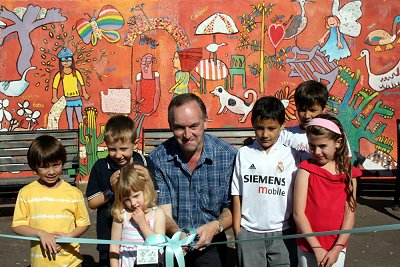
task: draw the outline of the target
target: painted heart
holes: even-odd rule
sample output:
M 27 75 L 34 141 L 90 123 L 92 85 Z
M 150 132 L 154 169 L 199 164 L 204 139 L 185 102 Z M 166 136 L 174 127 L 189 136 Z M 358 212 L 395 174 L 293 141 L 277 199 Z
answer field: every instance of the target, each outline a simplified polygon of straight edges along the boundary
M 268 29 L 269 37 L 272 43 L 275 48 L 277 47 L 284 37 L 285 33 L 285 29 L 284 29 L 283 25 L 279 24 L 274 24 L 274 23 L 270 25 Z

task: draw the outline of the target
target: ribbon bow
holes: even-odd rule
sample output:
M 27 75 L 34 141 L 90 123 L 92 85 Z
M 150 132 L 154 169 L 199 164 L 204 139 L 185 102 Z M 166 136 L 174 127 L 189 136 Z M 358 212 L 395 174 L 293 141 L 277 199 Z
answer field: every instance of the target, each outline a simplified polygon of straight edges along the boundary
M 186 246 L 193 242 L 195 238 L 197 233 L 195 229 L 190 229 L 190 234 L 184 238 L 180 239 L 182 232 L 181 230 L 178 231 L 170 238 L 165 235 L 160 234 L 150 235 L 147 237 L 143 245 L 148 246 L 157 246 L 162 248 L 165 247 L 165 259 L 166 267 L 174 267 L 174 256 L 176 259 L 179 267 L 185 267 L 184 255 L 182 250 L 182 246 Z

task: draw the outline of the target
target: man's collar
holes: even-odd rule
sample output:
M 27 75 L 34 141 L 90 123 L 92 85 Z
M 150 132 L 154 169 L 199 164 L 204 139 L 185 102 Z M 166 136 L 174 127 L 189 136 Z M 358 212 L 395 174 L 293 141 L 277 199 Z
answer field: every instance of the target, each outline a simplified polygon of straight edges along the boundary
M 213 162 L 215 157 L 213 146 L 210 141 L 210 137 L 208 134 L 204 133 L 204 138 L 203 149 L 198 163 L 202 163 L 206 161 L 207 160 L 211 160 L 209 161 Z M 167 161 L 171 161 L 175 159 L 180 162 L 184 162 L 181 160 L 183 157 L 182 153 L 179 147 L 179 145 L 175 138 L 173 136 L 172 147 L 172 153 L 167 153 Z

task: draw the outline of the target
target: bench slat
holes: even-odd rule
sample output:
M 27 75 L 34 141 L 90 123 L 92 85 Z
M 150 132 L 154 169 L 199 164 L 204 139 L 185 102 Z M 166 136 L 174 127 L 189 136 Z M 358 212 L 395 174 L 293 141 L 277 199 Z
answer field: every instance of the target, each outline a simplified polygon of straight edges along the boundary
M 39 136 L 47 134 L 59 139 L 76 139 L 76 134 L 79 130 L 75 130 L 71 129 L 71 130 L 48 130 L 26 131 L 22 131 L 4 132 L 0 132 L 0 141 L 5 141 L 26 140 L 32 140 Z
M 27 163 L 27 158 L 25 157 L 0 157 L 0 165 L 5 164 L 16 164 Z M 79 159 L 77 155 L 78 154 L 67 154 L 67 162 L 78 162 L 79 164 Z
M 0 150 L 0 157 L 13 156 L 22 156 L 26 157 L 28 150 L 28 148 L 21 148 L 19 149 L 8 149 Z M 78 155 L 78 147 L 65 147 L 67 154 L 71 154 L 72 153 L 76 155 L 77 153 Z
M 6 172 L 25 171 L 30 171 L 31 169 L 27 163 L 22 163 L 20 164 L 4 164 L 0 165 L 0 172 Z M 77 165 L 79 166 L 79 162 L 66 162 L 64 165 L 63 170 L 74 169 L 76 169 Z M 1 177 L 0 179 L 2 179 Z
M 25 148 L 29 148 L 30 145 L 33 139 L 29 140 L 23 139 L 25 140 L 19 140 L 5 141 L 1 141 L 0 144 L 0 149 L 8 149 Z M 76 146 L 76 139 L 60 139 L 60 141 L 65 147 L 72 146 Z

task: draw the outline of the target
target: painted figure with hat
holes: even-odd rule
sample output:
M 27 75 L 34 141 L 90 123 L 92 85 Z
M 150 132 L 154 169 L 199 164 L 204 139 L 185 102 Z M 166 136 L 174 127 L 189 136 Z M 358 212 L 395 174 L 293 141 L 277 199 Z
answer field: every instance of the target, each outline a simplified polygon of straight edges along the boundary
M 57 55 L 59 59 L 59 70 L 56 74 L 53 81 L 53 90 L 52 103 L 54 104 L 59 100 L 57 95 L 58 89 L 60 82 L 62 82 L 63 88 L 63 94 L 66 100 L 66 107 L 68 126 L 69 130 L 74 128 L 73 119 L 73 114 L 75 110 L 78 123 L 83 122 L 82 115 L 82 105 L 83 105 L 80 93 L 79 88 L 80 87 L 82 91 L 82 95 L 86 101 L 91 97 L 86 91 L 82 75 L 78 69 L 76 69 L 72 51 L 66 47 L 62 47 L 62 48 Z

